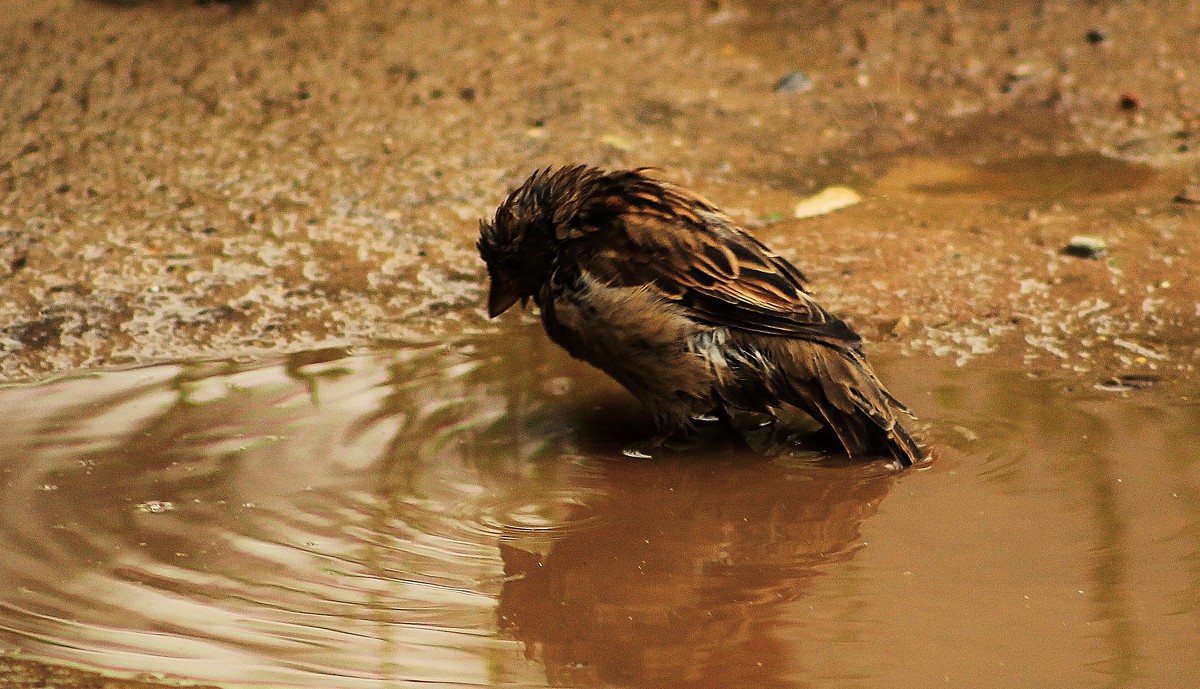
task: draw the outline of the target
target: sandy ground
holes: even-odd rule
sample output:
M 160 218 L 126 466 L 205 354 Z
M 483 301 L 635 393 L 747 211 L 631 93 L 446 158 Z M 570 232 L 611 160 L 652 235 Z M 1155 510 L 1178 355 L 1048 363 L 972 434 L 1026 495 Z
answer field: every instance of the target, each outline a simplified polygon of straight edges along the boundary
M 1119 322 L 1107 335 L 1154 339 L 1165 328 L 1195 324 L 1199 288 L 1180 267 L 1193 260 L 1200 212 L 1171 198 L 1195 175 L 1200 144 L 1200 6 L 1185 1 L 1138 4 L 1056 2 L 991 4 L 852 3 L 837 11 L 822 3 L 537 3 L 364 3 L 293 1 L 251 3 L 49 1 L 11 4 L 0 29 L 9 38 L 0 53 L 0 375 L 10 380 L 76 368 L 243 352 L 440 335 L 487 327 L 479 308 L 484 278 L 473 245 L 478 223 L 510 188 L 537 166 L 583 161 L 611 166 L 653 165 L 725 206 L 815 276 L 821 298 L 877 339 L 895 338 L 901 347 L 960 354 L 994 347 L 995 331 L 1061 339 L 1057 322 L 1103 303 L 1092 315 Z M 970 162 L 1082 152 L 1149 164 L 1155 185 L 1115 162 L 1089 185 L 1036 163 L 963 185 Z M 850 183 L 869 197 L 858 209 L 813 221 L 778 221 L 796 200 L 829 183 Z M 1059 259 L 1055 252 L 1074 234 L 1098 235 L 1111 245 L 1107 262 Z M 958 194 L 919 193 L 929 177 L 959 181 Z M 776 92 L 775 83 L 794 70 L 806 76 L 793 92 Z
M 1200 187 L 1200 4 L 1184 0 L 1147 3 L 1071 2 L 952 3 L 694 2 L 379 2 L 280 0 L 245 3 L 35 0 L 5 3 L 0 20 L 0 380 L 21 380 L 75 369 L 263 351 L 295 351 L 323 343 L 370 343 L 442 337 L 490 328 L 481 308 L 485 277 L 474 248 L 478 221 L 534 168 L 581 161 L 613 167 L 651 165 L 724 207 L 814 277 L 821 301 L 858 327 L 877 349 L 944 355 L 965 366 L 993 355 L 1090 384 L 1118 375 L 1194 381 L 1200 316 Z M 810 220 L 789 217 L 796 201 L 830 184 L 848 184 L 866 197 L 858 206 Z M 43 665 L 1 658 L 2 686 L 39 686 Z M 1081 233 L 1104 240 L 1106 253 L 1095 260 L 1062 255 L 1061 248 Z M 54 684 L 137 686 L 64 671 Z

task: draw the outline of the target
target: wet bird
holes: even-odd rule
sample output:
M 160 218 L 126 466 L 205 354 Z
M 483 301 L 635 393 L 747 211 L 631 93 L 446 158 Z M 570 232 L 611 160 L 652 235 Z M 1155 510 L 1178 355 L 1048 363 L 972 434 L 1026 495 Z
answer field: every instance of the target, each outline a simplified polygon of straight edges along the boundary
M 573 356 L 598 367 L 624 386 L 650 410 L 659 431 L 649 446 L 693 429 L 698 422 L 775 413 L 786 404 L 799 408 L 832 430 L 851 458 L 887 456 L 906 467 L 923 456 L 922 448 L 901 422 L 912 415 L 880 382 L 864 357 L 861 338 L 843 321 L 831 315 L 810 296 L 806 277 L 702 197 L 652 176 L 647 169 L 609 171 L 582 165 L 537 171 L 506 198 L 490 221 L 482 221 L 478 249 L 491 277 L 487 311 L 492 318 L 531 297 L 538 306 L 547 335 Z

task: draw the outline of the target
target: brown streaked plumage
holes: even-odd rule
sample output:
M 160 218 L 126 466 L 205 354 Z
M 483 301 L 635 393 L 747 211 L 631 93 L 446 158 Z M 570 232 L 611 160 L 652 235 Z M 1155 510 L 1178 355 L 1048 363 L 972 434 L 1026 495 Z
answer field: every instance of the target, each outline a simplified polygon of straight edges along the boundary
M 587 166 L 538 170 L 501 204 L 491 222 L 482 222 L 478 248 L 491 276 L 488 312 L 494 318 L 518 301 L 532 297 L 539 307 L 547 334 L 575 357 L 599 367 L 631 391 L 652 412 L 662 438 L 713 414 L 769 413 L 785 404 L 795 405 L 829 427 L 852 457 L 889 455 L 907 467 L 922 456 L 922 449 L 900 421 L 909 411 L 886 391 L 864 358 L 859 336 L 810 297 L 806 277 L 701 197 L 637 170 L 607 171 Z

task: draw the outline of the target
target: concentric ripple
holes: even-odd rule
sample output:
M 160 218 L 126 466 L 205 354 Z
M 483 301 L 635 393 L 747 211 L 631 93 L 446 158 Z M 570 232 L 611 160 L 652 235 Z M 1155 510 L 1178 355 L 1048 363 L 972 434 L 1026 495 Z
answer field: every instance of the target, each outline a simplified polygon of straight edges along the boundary
M 166 673 L 202 681 L 353 687 L 412 682 L 452 684 L 541 683 L 516 642 L 494 635 L 496 599 L 505 578 L 498 543 L 553 539 L 593 523 L 593 503 L 603 497 L 586 462 L 537 460 L 566 453 L 555 434 L 524 434 L 512 419 L 546 401 L 487 370 L 504 362 L 435 347 L 358 355 L 332 349 L 259 364 L 199 363 L 79 376 L 33 386 L 0 388 L 8 423 L 0 453 L 0 644 L 36 656 L 130 672 Z
M 603 377 L 550 348 L 536 327 L 476 343 L 353 353 L 335 348 L 257 362 L 201 362 L 76 376 L 27 386 L 0 387 L 0 404 L 8 410 L 0 451 L 0 651 L 119 673 L 150 673 L 233 687 L 563 686 L 575 684 L 673 686 L 681 676 L 710 676 L 714 686 L 733 686 L 769 665 L 770 645 L 759 642 L 784 608 L 811 592 L 818 574 L 848 562 L 861 547 L 860 528 L 895 482 L 895 473 L 861 465 L 833 466 L 798 448 L 770 458 L 714 435 L 694 449 L 631 461 L 619 450 L 647 433 L 644 412 Z

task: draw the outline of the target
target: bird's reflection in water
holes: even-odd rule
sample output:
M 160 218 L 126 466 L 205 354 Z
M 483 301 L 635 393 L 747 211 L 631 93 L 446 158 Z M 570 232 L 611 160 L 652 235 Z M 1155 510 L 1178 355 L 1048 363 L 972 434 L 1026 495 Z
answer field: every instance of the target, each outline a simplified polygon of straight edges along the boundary
M 674 457 L 643 462 L 612 462 L 606 467 L 608 500 L 597 510 L 593 528 L 577 530 L 540 552 L 505 544 L 500 547 L 506 576 L 497 611 L 501 631 L 525 643 L 528 655 L 544 664 L 551 686 L 782 686 L 796 670 L 795 646 L 772 633 L 787 604 L 810 593 L 813 579 L 831 564 L 851 557 L 860 541 L 860 523 L 873 514 L 895 480 L 895 475 L 864 467 L 787 467 L 759 458 L 731 455 L 721 457 Z
M 820 454 L 807 448 L 780 444 L 777 437 L 763 443 L 772 450 L 758 453 L 718 430 L 687 450 L 658 452 L 650 461 L 623 457 L 619 449 L 653 431 L 643 409 L 620 390 L 584 366 L 558 358 L 556 366 L 576 382 L 571 393 L 551 401 L 545 398 L 546 380 L 529 368 L 509 367 L 508 412 L 476 444 L 504 456 L 537 457 L 526 446 L 537 438 L 542 452 L 548 439 L 558 457 L 573 455 L 586 465 L 594 492 L 583 515 L 560 512 L 542 529 L 507 529 L 499 541 L 505 576 L 496 611 L 500 633 L 523 642 L 528 657 L 544 665 L 551 686 L 785 686 L 801 673 L 795 642 L 776 633 L 789 604 L 809 595 L 815 578 L 856 552 L 862 522 L 873 514 L 900 474 L 878 462 L 865 464 Z M 546 428 L 545 411 L 552 406 L 556 429 Z M 520 355 L 546 345 L 527 341 Z

